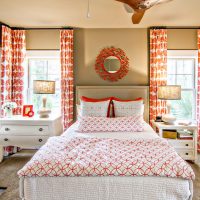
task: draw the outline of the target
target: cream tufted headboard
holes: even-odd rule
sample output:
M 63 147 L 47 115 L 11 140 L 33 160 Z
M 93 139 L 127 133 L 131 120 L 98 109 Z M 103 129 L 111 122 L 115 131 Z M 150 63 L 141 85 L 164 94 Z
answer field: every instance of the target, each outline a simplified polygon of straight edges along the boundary
M 86 96 L 92 98 L 101 98 L 113 96 L 123 99 L 134 99 L 140 97 L 142 97 L 144 100 L 145 107 L 144 114 L 144 118 L 146 122 L 149 122 L 149 87 L 147 86 L 77 86 L 76 89 L 76 102 L 77 104 L 81 103 L 79 101 L 81 96 Z

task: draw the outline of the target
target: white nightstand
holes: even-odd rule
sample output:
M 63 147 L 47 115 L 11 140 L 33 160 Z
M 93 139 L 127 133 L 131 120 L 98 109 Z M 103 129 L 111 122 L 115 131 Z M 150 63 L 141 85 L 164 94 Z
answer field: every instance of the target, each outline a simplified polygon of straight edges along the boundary
M 166 124 L 162 122 L 158 122 L 152 121 L 152 124 L 154 128 L 154 130 L 158 129 L 160 138 L 161 137 L 163 137 L 163 130 L 178 131 L 184 130 L 188 130 L 192 132 L 193 134 L 193 135 L 192 139 L 188 140 L 189 139 L 170 139 L 166 138 L 171 146 L 173 146 L 179 155 L 185 160 L 190 160 L 196 162 L 197 160 L 197 126 L 195 125 L 191 125 L 187 126 L 175 124 L 173 125 L 166 125 Z
M 46 142 L 49 137 L 54 136 L 60 135 L 63 131 L 62 121 L 61 116 L 53 116 L 53 115 L 48 118 L 39 118 L 39 116 L 33 117 L 35 118 L 30 118 L 19 116 L 16 115 L 11 118 L 1 118 L 0 121 L 0 162 L 2 161 L 3 157 L 3 146 L 8 146 L 29 147 L 33 147 L 37 148 L 41 146 Z

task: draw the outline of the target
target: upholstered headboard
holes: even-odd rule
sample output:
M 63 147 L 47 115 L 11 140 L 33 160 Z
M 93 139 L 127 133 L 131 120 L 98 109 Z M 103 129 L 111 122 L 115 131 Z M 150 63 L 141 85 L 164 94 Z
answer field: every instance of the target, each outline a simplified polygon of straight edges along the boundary
M 86 96 L 92 98 L 101 98 L 113 96 L 123 99 L 134 99 L 140 97 L 142 97 L 144 100 L 145 107 L 144 114 L 144 118 L 146 122 L 149 122 L 149 87 L 147 86 L 77 86 L 76 89 L 76 103 L 79 104 L 80 102 L 80 97 L 82 96 Z

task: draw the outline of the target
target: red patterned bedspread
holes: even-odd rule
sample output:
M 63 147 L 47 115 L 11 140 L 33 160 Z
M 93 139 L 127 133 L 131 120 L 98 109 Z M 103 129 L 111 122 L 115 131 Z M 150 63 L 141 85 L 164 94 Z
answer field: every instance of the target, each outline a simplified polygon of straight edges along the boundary
M 157 176 L 174 177 L 186 179 L 194 179 L 195 177 L 194 173 L 190 166 L 184 161 L 166 141 L 160 138 L 152 139 L 138 139 L 126 140 L 103 138 L 104 139 L 97 138 L 77 137 L 69 139 L 65 136 L 61 136 L 59 137 L 51 137 L 48 141 L 34 156 L 18 173 L 19 177 L 37 177 L 48 176 L 52 177 L 57 176 L 63 177 L 64 176 Z

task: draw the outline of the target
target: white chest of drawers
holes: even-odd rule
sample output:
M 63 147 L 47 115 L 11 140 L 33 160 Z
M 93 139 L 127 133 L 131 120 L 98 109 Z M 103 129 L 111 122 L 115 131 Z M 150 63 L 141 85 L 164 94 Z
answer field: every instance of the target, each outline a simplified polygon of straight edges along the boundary
M 37 117 L 31 118 L 27 118 L 20 116 L 14 116 L 11 118 L 0 118 L 0 162 L 2 161 L 3 157 L 3 146 L 8 146 L 29 147 L 35 147 L 37 148 L 41 146 L 46 142 L 48 138 L 52 136 L 56 136 L 60 135 L 63 131 L 62 125 L 62 121 L 61 116 L 51 116 L 48 118 L 41 118 Z

